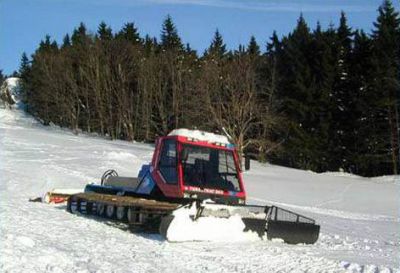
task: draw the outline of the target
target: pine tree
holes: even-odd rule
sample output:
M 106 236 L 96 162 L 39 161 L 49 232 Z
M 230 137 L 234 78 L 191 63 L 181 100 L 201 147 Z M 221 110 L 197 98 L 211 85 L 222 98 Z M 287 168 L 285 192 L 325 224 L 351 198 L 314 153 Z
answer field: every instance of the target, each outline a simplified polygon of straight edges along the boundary
M 207 53 L 208 54 L 222 58 L 226 53 L 226 46 L 220 33 L 218 29 L 216 29 L 213 39 L 210 46 L 209 47 Z
M 352 35 L 352 31 L 350 27 L 349 27 L 347 23 L 347 19 L 345 14 L 342 10 L 341 14 L 339 26 L 337 30 L 337 34 L 339 42 L 340 50 L 345 51 L 338 54 L 342 54 L 349 53 L 351 49 L 351 45 L 352 41 L 351 37 Z
M 329 30 L 323 31 L 318 22 L 312 36 L 312 41 L 310 45 L 310 53 L 309 60 L 313 81 L 311 92 L 312 92 L 312 99 L 309 106 L 311 115 L 311 120 L 312 126 L 310 130 L 310 134 L 317 136 L 314 141 L 317 152 L 315 153 L 320 162 L 316 161 L 316 170 L 320 171 L 329 170 L 338 170 L 332 166 L 332 161 L 337 158 L 337 154 L 332 154 L 329 149 L 331 145 L 335 147 L 334 140 L 330 135 L 330 131 L 333 121 L 331 99 L 335 77 L 336 60 L 333 51 L 334 37 Z
M 21 85 L 22 99 L 24 103 L 28 104 L 28 99 L 30 98 L 31 72 L 31 64 L 25 52 L 22 53 L 21 59 L 18 73 L 21 80 Z M 29 107 L 27 109 L 29 112 Z
M 71 44 L 71 43 L 69 34 L 66 34 L 63 39 L 63 43 L 61 47 L 62 48 L 66 48 L 72 45 Z
M 3 83 L 6 78 L 4 74 L 3 76 L 3 73 L 1 69 L 0 70 L 0 85 L 1 87 Z
M 271 54 L 272 53 L 280 53 L 281 46 L 281 42 L 280 42 L 278 37 L 276 31 L 273 31 L 273 33 L 271 37 L 270 38 L 270 42 L 267 42 L 267 46 L 266 47 L 267 51 L 267 55 Z
M 328 148 L 331 155 L 331 168 L 336 171 L 340 168 L 346 171 L 351 171 L 349 159 L 350 155 L 349 147 L 354 141 L 353 126 L 354 128 L 352 113 L 354 107 L 353 102 L 355 94 L 353 90 L 350 89 L 349 80 L 349 72 L 352 37 L 352 30 L 347 24 L 347 19 L 344 12 L 341 12 L 340 23 L 336 33 L 336 40 L 333 50 L 336 60 L 336 73 L 332 93 L 332 108 L 333 122 L 331 126 L 330 135 L 331 138 L 335 139 Z
M 74 29 L 71 39 L 72 41 L 72 45 L 82 45 L 86 44 L 88 40 L 88 36 L 86 28 L 86 26 L 81 22 L 78 28 L 76 29 Z
M 53 40 L 53 42 L 51 42 L 51 46 L 50 44 L 51 48 L 51 49 L 56 50 L 58 49 L 58 45 L 56 40 Z
M 250 55 L 254 56 L 258 56 L 260 53 L 260 48 L 256 41 L 256 40 L 254 36 L 251 36 L 247 49 L 247 51 Z
M 380 109 L 378 103 L 380 94 L 375 92 L 374 85 L 376 70 L 371 57 L 373 53 L 372 41 L 364 31 L 356 31 L 354 37 L 354 45 L 351 56 L 350 63 L 349 84 L 353 94 L 354 102 L 351 116 L 354 126 L 352 131 L 354 135 L 354 142 L 347 147 L 350 152 L 349 164 L 352 172 L 362 175 L 370 176 L 382 174 L 376 164 L 377 160 L 378 152 L 375 148 L 379 137 L 380 129 L 375 122 L 376 110 Z
M 189 43 L 186 43 L 185 48 L 185 52 L 189 54 L 192 54 L 196 52 L 196 51 L 192 49 Z
M 379 93 L 381 98 L 380 101 L 381 110 L 376 117 L 376 122 L 381 125 L 382 130 L 382 134 L 378 144 L 380 148 L 378 152 L 381 158 L 381 164 L 382 168 L 392 169 L 391 173 L 396 174 L 400 173 L 399 152 L 399 127 L 400 81 L 399 77 L 400 73 L 399 39 L 400 23 L 399 13 L 395 11 L 391 1 L 385 0 L 378 10 L 379 14 L 377 20 L 374 24 L 373 36 L 374 42 L 374 60 L 377 70 L 375 92 Z
M 141 40 L 138 30 L 135 26 L 133 22 L 131 23 L 126 23 L 122 29 L 116 34 L 116 38 L 118 39 L 122 39 L 126 40 L 135 44 L 141 43 L 142 42 L 142 38 Z
M 164 21 L 162 26 L 161 39 L 161 45 L 164 49 L 169 50 L 176 50 L 180 51 L 183 50 L 183 45 L 179 36 L 175 25 L 174 24 L 170 15 L 168 15 Z
M 108 41 L 112 40 L 113 37 L 112 30 L 103 20 L 99 25 L 97 32 L 98 38 L 103 41 Z
M 28 58 L 25 52 L 24 51 L 21 57 L 21 60 L 19 69 L 19 73 L 21 77 L 26 74 L 30 67 L 30 63 Z
M 157 50 L 158 46 L 158 43 L 156 39 L 157 38 L 153 38 L 148 35 L 146 35 L 144 39 L 144 46 L 145 52 L 147 56 L 151 54 L 149 53 L 153 53 Z
M 247 51 L 246 52 L 246 47 L 244 45 L 240 44 L 239 43 L 238 49 L 234 51 L 234 55 L 240 56 L 244 56 L 245 55 Z
M 311 36 L 310 35 L 310 30 L 303 16 L 303 14 L 300 14 L 300 16 L 297 22 L 297 25 L 295 29 L 292 34 L 292 37 L 295 42 L 300 46 L 299 49 L 305 49 L 310 41 Z
M 42 51 L 50 50 L 52 48 L 51 41 L 51 37 L 48 35 L 46 35 L 44 40 L 41 40 L 40 44 L 39 45 L 39 50 L 44 50 Z
M 310 65 L 310 60 L 312 56 L 310 49 L 312 39 L 310 31 L 302 15 L 300 15 L 296 28 L 287 38 L 282 40 L 282 45 L 285 49 L 279 57 L 279 63 L 278 68 L 281 79 L 278 84 L 278 89 L 277 96 L 280 106 L 278 110 L 285 113 L 287 121 L 286 127 L 288 132 L 281 136 L 285 138 L 285 145 L 284 150 L 280 156 L 280 163 L 294 167 L 304 168 L 316 170 L 318 163 L 318 137 L 315 131 L 315 117 L 312 111 L 313 99 L 315 88 Z

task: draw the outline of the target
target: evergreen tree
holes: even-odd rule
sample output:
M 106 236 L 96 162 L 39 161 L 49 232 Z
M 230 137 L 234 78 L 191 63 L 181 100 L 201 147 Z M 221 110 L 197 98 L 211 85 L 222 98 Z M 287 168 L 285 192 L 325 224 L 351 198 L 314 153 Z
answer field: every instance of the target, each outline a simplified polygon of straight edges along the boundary
M 376 144 L 379 139 L 380 129 L 375 122 L 376 111 L 381 108 L 378 105 L 380 93 L 375 92 L 374 85 L 376 69 L 371 57 L 373 53 L 372 40 L 362 31 L 356 31 L 354 37 L 354 45 L 350 61 L 350 69 L 349 78 L 350 90 L 352 90 L 354 101 L 352 111 L 352 117 L 354 126 L 352 132 L 354 135 L 353 140 L 355 141 L 347 147 L 350 152 L 349 164 L 351 171 L 358 174 L 370 176 L 379 174 L 379 166 L 377 169 L 377 155 Z
M 148 55 L 155 52 L 158 46 L 158 42 L 157 42 L 156 38 L 153 38 L 148 35 L 146 35 L 144 39 L 144 47 L 146 54 L 147 55 Z
M 122 29 L 116 34 L 116 38 L 118 39 L 122 39 L 126 40 L 135 44 L 141 43 L 142 42 L 142 38 L 141 40 L 138 30 L 135 26 L 134 23 L 126 23 Z
M 63 43 L 61 47 L 62 48 L 66 48 L 70 46 L 71 46 L 71 42 L 69 34 L 66 34 L 63 39 Z
M 234 51 L 234 54 L 240 56 L 244 56 L 246 52 L 246 47 L 244 45 L 240 44 L 239 43 L 238 49 Z
M 247 49 L 247 51 L 250 55 L 255 56 L 261 55 L 260 54 L 260 48 L 256 41 L 255 37 L 253 36 L 251 36 Z
M 81 22 L 78 28 L 74 30 L 71 38 L 73 46 L 74 45 L 83 45 L 87 43 L 88 37 L 87 33 L 86 26 Z
M 375 86 L 375 92 L 380 93 L 380 100 L 381 111 L 377 114 L 375 122 L 380 125 L 382 132 L 377 144 L 379 146 L 378 151 L 381 162 L 380 161 L 381 168 L 392 169 L 392 173 L 396 174 L 400 173 L 399 152 L 399 127 L 400 81 L 399 77 L 400 73 L 399 38 L 400 21 L 399 14 L 394 8 L 390 1 L 385 0 L 378 10 L 379 14 L 377 20 L 374 24 L 373 36 L 374 42 L 374 60 L 377 70 Z
M 36 53 L 41 52 L 49 52 L 47 53 L 53 52 L 57 52 L 58 50 L 58 45 L 56 41 L 55 40 L 51 41 L 51 37 L 48 35 L 46 35 L 44 40 L 41 40 L 41 41 L 37 50 Z
M 51 49 L 56 50 L 58 49 L 58 45 L 56 41 L 54 39 L 52 43 L 51 41 L 51 47 L 50 45 Z
M 267 46 L 266 47 L 267 51 L 267 55 L 269 55 L 273 53 L 280 53 L 281 46 L 281 42 L 280 42 L 278 37 L 276 31 L 273 31 L 273 33 L 271 37 L 270 38 L 270 42 L 267 42 Z
M 331 145 L 335 147 L 335 140 L 331 137 L 330 130 L 333 122 L 332 111 L 332 97 L 335 74 L 336 60 L 333 52 L 334 36 L 329 30 L 323 31 L 319 23 L 317 23 L 317 26 L 313 33 L 313 38 L 310 47 L 309 59 L 311 70 L 313 77 L 312 100 L 309 107 L 312 114 L 310 118 L 313 125 L 310 130 L 311 135 L 318 136 L 315 140 L 315 148 L 319 151 L 316 153 L 319 160 L 316 170 L 320 171 L 325 170 L 338 170 L 332 166 L 332 162 L 337 158 L 337 154 L 332 154 L 329 149 Z
M 100 40 L 104 41 L 108 41 L 112 40 L 113 37 L 112 30 L 103 20 L 99 25 L 97 32 L 97 36 Z
M 344 54 L 342 55 L 350 53 L 352 40 L 352 32 L 351 28 L 347 25 L 347 19 L 345 14 L 342 10 L 341 14 L 339 26 L 337 32 L 337 34 L 339 42 L 340 50 L 343 51 L 338 54 Z
M 226 46 L 220 33 L 218 29 L 216 29 L 213 39 L 210 46 L 209 46 L 207 54 L 208 54 L 222 58 L 226 53 Z
M 179 50 L 177 51 L 183 50 L 183 45 L 179 36 L 175 25 L 174 24 L 170 15 L 168 15 L 164 21 L 162 26 L 161 39 L 161 45 L 164 49 L 169 50 Z
M 6 78 L 4 74 L 3 76 L 3 73 L 1 69 L 0 70 L 0 85 L 1 87 L 3 83 Z
M 189 43 L 186 43 L 185 48 L 185 52 L 189 54 L 192 54 L 196 52 L 196 51 L 192 49 Z
M 310 47 L 312 41 L 310 31 L 302 15 L 300 15 L 296 28 L 288 37 L 282 41 L 284 50 L 279 58 L 279 64 L 278 69 L 281 76 L 281 80 L 278 84 L 279 88 L 277 94 L 279 102 L 279 112 L 284 112 L 287 119 L 287 133 L 281 137 L 285 139 L 285 148 L 280 157 L 280 163 L 294 167 L 311 169 L 316 170 L 320 159 L 318 157 L 318 143 L 319 139 L 315 131 L 315 117 L 312 111 L 313 99 L 315 88 L 310 65 L 311 54 Z
M 299 47 L 299 49 L 304 50 L 307 46 L 309 43 L 311 38 L 310 31 L 310 30 L 303 16 L 303 14 L 300 14 L 300 16 L 297 22 L 297 25 L 291 36 L 294 42 L 298 43 Z
M 19 74 L 22 78 L 28 72 L 30 67 L 30 63 L 28 58 L 25 52 L 24 51 L 21 57 L 21 60 L 19 70 Z
M 340 18 L 340 24 L 337 31 L 335 45 L 333 49 L 334 53 L 336 56 L 336 73 L 332 93 L 332 108 L 333 122 L 331 126 L 330 135 L 335 140 L 328 148 L 331 154 L 335 155 L 331 161 L 331 168 L 334 170 L 341 168 L 346 171 L 350 171 L 349 159 L 350 155 L 349 147 L 354 141 L 352 112 L 354 107 L 353 102 L 355 94 L 353 90 L 350 89 L 349 80 L 349 72 L 352 36 L 352 30 L 347 24 L 347 19 L 343 11 Z
M 48 51 L 52 48 L 51 37 L 48 35 L 46 35 L 44 40 L 41 40 L 40 44 L 39 45 L 39 50 Z
M 28 103 L 30 98 L 31 98 L 30 90 L 31 80 L 31 64 L 25 52 L 22 53 L 19 69 L 19 73 L 18 73 L 21 80 L 21 85 L 22 99 L 26 104 Z M 30 111 L 29 106 L 28 104 L 27 110 Z

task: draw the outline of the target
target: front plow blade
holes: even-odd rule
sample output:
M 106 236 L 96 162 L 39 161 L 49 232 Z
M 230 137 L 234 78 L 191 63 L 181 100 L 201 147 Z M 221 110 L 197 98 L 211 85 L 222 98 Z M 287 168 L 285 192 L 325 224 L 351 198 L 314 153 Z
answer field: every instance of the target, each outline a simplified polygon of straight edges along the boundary
M 312 219 L 287 210 L 274 206 L 268 208 L 267 228 L 266 226 L 267 238 L 270 240 L 278 238 L 289 244 L 312 244 L 317 241 L 319 236 L 320 226 L 316 224 L 314 220 Z
M 298 244 L 302 243 L 307 244 L 312 244 L 316 242 L 318 238 L 319 234 L 320 226 L 315 224 L 299 223 L 288 222 L 280 221 L 271 221 L 268 223 L 267 234 L 267 238 L 270 240 L 278 238 L 282 239 L 285 242 L 289 244 Z
M 253 218 L 249 218 L 243 217 L 242 220 L 245 226 L 244 230 L 242 231 L 247 232 L 247 231 L 256 232 L 260 238 L 263 238 L 265 234 L 266 230 L 266 226 L 267 220 L 263 219 Z
M 169 234 L 170 227 L 174 226 L 172 234 L 184 233 L 191 234 L 193 240 L 208 240 L 208 236 L 204 237 L 202 233 L 200 237 L 195 235 L 194 230 L 200 231 L 198 224 L 202 224 L 201 230 L 207 228 L 204 224 L 216 223 L 201 221 L 207 219 L 220 219 L 216 228 L 221 227 L 221 236 L 225 236 L 228 232 L 233 238 L 235 235 L 242 238 L 244 233 L 249 234 L 255 233 L 259 238 L 276 239 L 280 239 L 289 244 L 313 244 L 318 240 L 320 226 L 316 225 L 314 220 L 296 213 L 274 206 L 240 205 L 233 205 L 229 206 L 210 203 L 206 203 L 195 207 L 195 205 L 191 206 L 192 209 L 183 207 L 177 210 L 172 214 L 162 218 L 159 228 L 160 234 L 169 241 L 179 241 L 183 238 L 176 239 L 173 234 L 171 238 Z M 236 227 L 236 230 L 231 230 L 226 227 Z M 178 227 L 183 223 L 185 230 Z M 178 222 L 175 215 L 178 211 Z M 239 224 L 233 219 L 239 219 Z M 217 234 L 214 229 L 212 234 Z

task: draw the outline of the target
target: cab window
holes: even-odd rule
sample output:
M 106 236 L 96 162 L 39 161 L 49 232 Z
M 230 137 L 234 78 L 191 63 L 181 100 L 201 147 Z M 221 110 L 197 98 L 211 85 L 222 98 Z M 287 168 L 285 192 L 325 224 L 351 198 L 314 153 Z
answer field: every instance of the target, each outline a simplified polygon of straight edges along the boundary
M 232 151 L 224 150 L 192 145 L 184 144 L 181 157 L 182 163 L 184 185 L 193 186 L 202 188 L 219 189 L 219 190 L 241 192 L 238 174 L 235 163 L 233 153 Z
M 170 184 L 174 184 L 178 182 L 177 173 L 177 167 L 176 148 L 176 144 L 175 140 L 165 140 L 163 143 L 160 158 L 159 165 L 159 169 L 162 175 L 166 182 Z

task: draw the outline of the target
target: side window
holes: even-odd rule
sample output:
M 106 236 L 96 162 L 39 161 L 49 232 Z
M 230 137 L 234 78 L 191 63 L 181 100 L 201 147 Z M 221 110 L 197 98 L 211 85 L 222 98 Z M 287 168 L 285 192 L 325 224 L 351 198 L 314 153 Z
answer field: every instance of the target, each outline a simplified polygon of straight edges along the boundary
M 229 153 L 225 151 L 220 151 L 219 154 L 219 171 L 220 173 L 224 172 L 231 173 L 236 173 L 236 168 L 234 160 L 232 153 Z
M 178 182 L 177 175 L 177 169 L 176 162 L 177 164 L 176 151 L 176 142 L 173 140 L 165 140 L 163 143 L 160 157 L 159 166 L 160 171 L 166 182 L 170 184 L 174 184 Z

